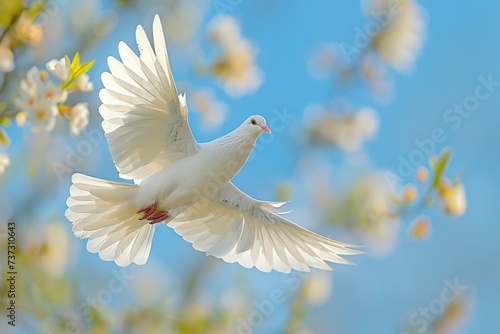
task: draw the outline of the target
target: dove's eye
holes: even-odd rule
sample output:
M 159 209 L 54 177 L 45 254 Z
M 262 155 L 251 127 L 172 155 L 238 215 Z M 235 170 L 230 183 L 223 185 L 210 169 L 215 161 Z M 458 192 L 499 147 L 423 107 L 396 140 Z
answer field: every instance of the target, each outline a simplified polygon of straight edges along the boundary
M 256 120 L 252 118 L 251 120 L 251 124 L 254 125 L 256 125 Z

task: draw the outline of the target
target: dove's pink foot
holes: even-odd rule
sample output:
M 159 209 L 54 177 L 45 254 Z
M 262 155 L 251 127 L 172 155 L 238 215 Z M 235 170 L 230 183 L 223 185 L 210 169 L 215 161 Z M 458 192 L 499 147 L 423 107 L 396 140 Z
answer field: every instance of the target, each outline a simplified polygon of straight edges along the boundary
M 164 211 L 153 215 L 149 217 L 148 218 L 150 224 L 155 224 L 165 220 L 170 217 L 169 216 L 168 211 Z
M 158 212 L 157 213 L 158 207 L 156 203 L 155 203 L 151 205 L 140 209 L 137 213 L 143 213 L 143 216 L 138 219 L 143 220 L 148 220 L 150 224 L 155 224 L 165 220 L 165 219 L 169 218 L 169 216 L 168 211 Z
M 142 217 L 139 219 L 142 220 L 147 219 L 156 212 L 157 208 L 157 204 L 155 203 L 151 205 L 143 208 L 136 212 L 139 213 L 144 213 Z

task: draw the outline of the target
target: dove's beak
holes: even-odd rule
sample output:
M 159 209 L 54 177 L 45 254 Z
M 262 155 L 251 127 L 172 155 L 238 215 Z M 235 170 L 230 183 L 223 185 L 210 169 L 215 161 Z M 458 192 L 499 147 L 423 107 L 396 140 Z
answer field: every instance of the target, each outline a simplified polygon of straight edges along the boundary
M 271 131 L 269 127 L 267 125 L 263 124 L 264 125 L 260 125 L 261 128 L 263 132 L 271 133 Z

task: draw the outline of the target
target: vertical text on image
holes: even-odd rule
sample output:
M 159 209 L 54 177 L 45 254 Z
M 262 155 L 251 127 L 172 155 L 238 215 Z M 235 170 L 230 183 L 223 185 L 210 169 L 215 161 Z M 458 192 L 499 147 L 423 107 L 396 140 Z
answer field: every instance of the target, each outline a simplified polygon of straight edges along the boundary
M 8 324 L 15 327 L 16 315 L 16 282 L 17 278 L 16 261 L 16 226 L 15 222 L 8 222 L 7 231 L 7 257 L 6 278 L 7 296 L 8 300 L 7 307 L 7 312 Z

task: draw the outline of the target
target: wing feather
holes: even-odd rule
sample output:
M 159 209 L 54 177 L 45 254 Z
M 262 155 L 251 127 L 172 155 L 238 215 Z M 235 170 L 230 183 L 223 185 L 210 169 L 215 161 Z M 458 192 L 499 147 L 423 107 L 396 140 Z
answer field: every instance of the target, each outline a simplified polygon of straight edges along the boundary
M 166 73 L 171 73 L 169 65 L 168 55 L 166 51 L 166 46 L 160 19 L 156 15 L 153 21 L 153 37 L 155 53 L 161 65 Z M 175 85 L 171 76 L 170 75 L 169 79 L 172 85 Z
M 203 205 L 192 205 L 177 215 L 168 225 L 172 228 L 186 240 L 192 243 L 194 248 L 229 262 L 237 262 L 248 268 L 254 267 L 265 272 L 275 270 L 286 273 L 292 270 L 309 271 L 311 267 L 328 270 L 332 268 L 324 261 L 346 264 L 351 263 L 339 255 L 352 255 L 361 253 L 350 245 L 335 241 L 317 234 L 299 226 L 276 213 L 271 210 L 276 207 L 270 203 L 255 200 L 242 192 L 233 185 L 229 185 L 220 191 L 219 195 L 211 199 L 203 199 Z
M 196 153 L 199 148 L 191 133 L 188 122 L 188 114 L 184 97 L 179 96 L 170 69 L 163 31 L 159 17 L 156 16 L 153 23 L 153 48 L 142 26 L 136 28 L 136 39 L 139 51 L 139 57 L 124 43 L 120 42 L 118 48 L 121 61 L 113 57 L 108 57 L 109 73 L 103 73 L 102 80 L 105 88 L 99 94 L 102 104 L 99 111 L 104 120 L 102 124 L 116 167 L 123 179 L 131 179 L 137 183 L 179 159 Z
M 146 34 L 143 27 L 139 25 L 136 30 L 136 39 L 138 47 L 140 54 L 140 58 L 143 62 L 149 69 L 154 70 L 154 64 L 156 57 L 152 47 Z

